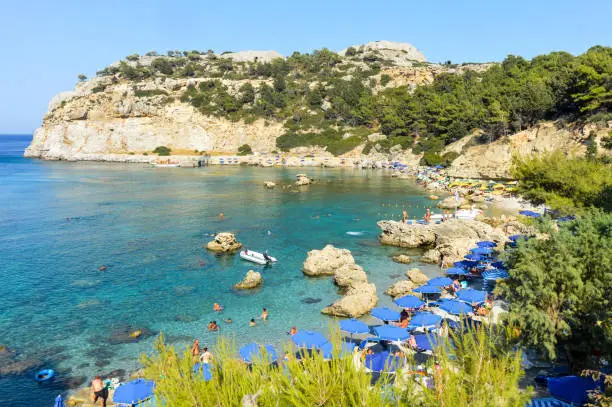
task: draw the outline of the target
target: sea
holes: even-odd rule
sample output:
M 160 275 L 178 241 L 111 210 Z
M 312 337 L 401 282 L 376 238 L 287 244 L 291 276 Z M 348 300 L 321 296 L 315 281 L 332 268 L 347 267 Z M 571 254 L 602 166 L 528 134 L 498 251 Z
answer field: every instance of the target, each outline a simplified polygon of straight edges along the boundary
M 0 406 L 52 406 L 55 397 L 79 386 L 87 385 L 96 374 L 125 375 L 139 368 L 139 355 L 151 353 L 156 336 L 162 331 L 168 343 L 183 349 L 197 338 L 202 346 L 213 346 L 220 334 L 235 339 L 238 346 L 254 341 L 282 346 L 288 342 L 290 326 L 324 332 L 337 322 L 319 311 L 340 297 L 330 278 L 308 278 L 300 271 L 309 251 L 330 244 L 349 250 L 377 287 L 380 306 L 394 306 L 384 291 L 410 268 L 418 267 L 431 277 L 441 274 L 437 266 L 418 264 L 418 251 L 379 245 L 377 220 L 400 218 L 404 207 L 411 217 L 422 217 L 426 208 L 434 208 L 425 191 L 410 180 L 391 179 L 384 170 L 304 168 L 258 168 L 239 166 L 214 166 L 190 169 L 153 167 L 142 164 L 46 161 L 22 158 L 31 136 L 0 136 L 0 343 L 9 350 L 0 351 L 0 369 L 18 366 L 12 374 L 0 375 Z M 237 255 L 214 254 L 204 248 L 214 233 L 230 231 L 249 249 L 268 253 L 280 260 L 269 268 L 246 262 Z M 237 291 L 232 288 L 251 269 L 263 273 L 263 287 L 249 291 Z M 56 375 L 52 381 L 38 384 L 33 377 L 41 368 L 55 369 Z M 307 173 L 317 183 L 299 188 L 291 187 L 298 173 Z M 409 265 L 395 264 L 390 258 L 397 253 L 414 254 L 415 261 Z M 268 309 L 269 320 L 250 328 L 249 320 L 258 316 L 264 307 Z M 215 319 L 220 326 L 219 332 L 209 332 L 206 325 Z M 276 189 L 264 189 L 265 180 L 277 182 Z M 137 329 L 144 334 L 135 341 L 128 334 Z M 211 309 L 216 301 L 225 307 L 219 314 Z M 363 321 L 372 323 L 376 321 L 364 316 Z M 222 322 L 231 317 L 233 324 Z

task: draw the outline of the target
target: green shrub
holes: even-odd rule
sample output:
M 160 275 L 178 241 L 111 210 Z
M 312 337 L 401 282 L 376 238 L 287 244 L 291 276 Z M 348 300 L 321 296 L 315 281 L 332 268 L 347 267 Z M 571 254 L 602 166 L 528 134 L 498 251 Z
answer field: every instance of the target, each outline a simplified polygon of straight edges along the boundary
M 165 146 L 157 146 L 153 151 L 153 153 L 155 153 L 159 155 L 160 156 L 167 156 L 171 155 L 171 149 Z
M 128 55 L 126 58 L 126 60 L 131 61 L 137 61 L 139 58 L 139 54 L 135 53 L 135 54 Z
M 238 155 L 240 156 L 244 156 L 249 155 L 253 153 L 251 148 L 248 144 L 244 144 L 239 147 L 238 148 Z
M 356 55 L 357 51 L 354 47 L 351 46 L 347 48 L 345 52 L 345 56 L 349 57 L 354 56 Z
M 93 88 L 92 89 L 92 93 L 97 93 L 104 92 L 106 88 L 106 86 L 104 85 L 99 85 Z
M 78 77 L 79 81 L 82 82 L 87 80 L 87 76 L 83 74 L 79 74 Z
M 161 89 L 155 89 L 151 90 L 135 90 L 134 93 L 135 96 L 140 98 L 141 97 L 150 97 L 158 95 L 165 95 L 169 94 L 165 91 Z
M 391 80 L 391 77 L 387 74 L 382 74 L 380 79 L 380 83 L 383 87 L 387 85 Z

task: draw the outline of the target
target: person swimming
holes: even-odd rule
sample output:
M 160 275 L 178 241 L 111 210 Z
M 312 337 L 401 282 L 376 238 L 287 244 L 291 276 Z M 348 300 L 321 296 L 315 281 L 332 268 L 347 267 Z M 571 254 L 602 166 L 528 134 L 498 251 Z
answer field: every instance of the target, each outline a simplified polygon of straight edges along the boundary
M 219 304 L 215 302 L 213 306 L 213 311 L 219 312 L 223 310 L 223 307 Z
M 294 326 L 292 326 L 289 332 L 289 335 L 293 336 L 294 335 L 297 333 L 297 328 Z
M 264 320 L 265 321 L 266 321 L 268 316 L 268 312 L 266 308 L 263 308 L 263 310 L 259 318 L 260 319 Z
M 229 318 L 225 321 L 227 324 L 231 324 L 232 323 L 232 319 L 230 318 Z
M 255 319 L 253 318 L 252 318 L 249 323 L 249 324 L 251 327 L 255 327 L 256 325 Z

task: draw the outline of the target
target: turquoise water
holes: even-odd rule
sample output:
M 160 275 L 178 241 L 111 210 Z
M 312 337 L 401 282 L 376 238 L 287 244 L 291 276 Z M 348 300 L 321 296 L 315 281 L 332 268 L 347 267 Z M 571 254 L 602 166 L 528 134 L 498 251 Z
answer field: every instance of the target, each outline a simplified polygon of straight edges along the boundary
M 330 279 L 308 279 L 300 271 L 308 251 L 330 244 L 349 249 L 377 287 L 381 305 L 392 304 L 383 291 L 410 267 L 391 262 L 391 256 L 401 250 L 378 245 L 376 220 L 400 215 L 402 206 L 407 206 L 410 216 L 420 217 L 429 202 L 424 191 L 408 180 L 391 180 L 380 173 L 365 170 L 256 168 L 220 166 L 197 169 L 158 169 L 132 164 L 47 162 L 20 157 L 29 139 L 0 137 L 0 271 L 4 280 L 1 288 L 0 343 L 16 351 L 22 360 L 40 359 L 40 366 L 55 368 L 59 373 L 57 382 L 41 386 L 31 379 L 36 368 L 14 376 L 0 377 L 0 404 L 13 406 L 52 405 L 54 396 L 79 382 L 116 369 L 132 370 L 138 367 L 138 354 L 151 351 L 155 334 L 136 343 L 119 343 L 116 333 L 138 328 L 156 334 L 162 330 L 170 342 L 183 347 L 198 337 L 202 345 L 213 344 L 219 334 L 234 336 L 239 345 L 254 340 L 280 345 L 286 341 L 289 327 L 326 331 L 332 319 L 319 313 L 322 308 L 340 297 Z M 269 250 L 280 262 L 266 269 L 240 260 L 237 255 L 216 256 L 203 248 L 212 232 L 233 231 L 241 242 L 253 250 Z M 253 292 L 236 292 L 231 288 L 250 268 L 263 272 L 264 286 Z M 264 190 L 262 183 L 268 179 L 287 186 L 303 171 L 319 181 L 297 192 L 293 189 Z M 270 313 L 269 321 L 250 328 L 247 321 L 258 316 L 264 306 Z M 205 328 L 210 320 L 217 320 L 221 327 L 220 333 L 209 333 Z M 439 275 L 437 267 L 421 265 L 427 275 Z M 221 314 L 211 311 L 214 301 L 226 306 Z M 235 321 L 231 326 L 220 322 L 230 317 Z M 361 236 L 346 235 L 348 231 L 363 232 Z M 223 222 L 218 218 L 219 211 L 225 214 Z M 102 264 L 108 268 L 103 272 L 97 271 Z

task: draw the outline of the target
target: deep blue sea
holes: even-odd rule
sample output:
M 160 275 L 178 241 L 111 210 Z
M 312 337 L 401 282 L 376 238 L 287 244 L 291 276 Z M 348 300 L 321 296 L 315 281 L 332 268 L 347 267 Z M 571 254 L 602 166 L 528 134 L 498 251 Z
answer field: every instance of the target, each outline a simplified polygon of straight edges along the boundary
M 425 198 L 426 193 L 410 181 L 386 178 L 381 171 L 301 168 L 284 169 L 219 166 L 196 169 L 158 169 L 138 164 L 49 162 L 21 157 L 30 136 L 0 136 L 0 342 L 15 352 L 13 360 L 30 362 L 35 366 L 20 374 L 0 377 L 0 406 L 52 406 L 54 397 L 81 382 L 89 382 L 93 375 L 120 369 L 131 371 L 139 367 L 138 355 L 151 351 L 155 335 L 134 343 L 122 343 L 120 333 L 135 329 L 163 333 L 173 345 L 185 346 L 198 337 L 202 345 L 213 344 L 219 334 L 235 337 L 239 345 L 254 340 L 278 345 L 286 342 L 289 327 L 326 331 L 332 319 L 319 313 L 322 308 L 340 297 L 330 279 L 308 279 L 300 271 L 308 251 L 330 244 L 349 249 L 377 287 L 381 305 L 392 304 L 383 291 L 409 268 L 420 264 L 400 265 L 390 259 L 400 249 L 378 245 L 376 220 L 400 216 L 405 205 L 411 216 L 420 217 L 431 202 Z M 280 261 L 266 269 L 244 262 L 236 255 L 217 256 L 203 248 L 214 232 L 231 231 L 251 250 L 268 251 Z M 264 287 L 253 292 L 236 292 L 231 288 L 250 269 L 263 271 Z M 297 192 L 279 187 L 292 183 L 299 172 L 306 172 L 318 182 Z M 55 382 L 39 385 L 32 379 L 35 372 L 41 368 L 54 368 L 58 373 Z M 270 313 L 269 321 L 250 328 L 247 321 L 258 316 L 264 306 Z M 220 333 L 209 333 L 205 326 L 213 319 L 220 323 Z M 264 180 L 273 180 L 280 186 L 271 191 L 262 188 Z M 420 266 L 431 276 L 440 273 L 436 266 Z M 214 301 L 226 306 L 221 314 L 211 311 Z M 363 232 L 361 236 L 346 235 L 348 231 Z M 220 321 L 232 317 L 231 326 Z

